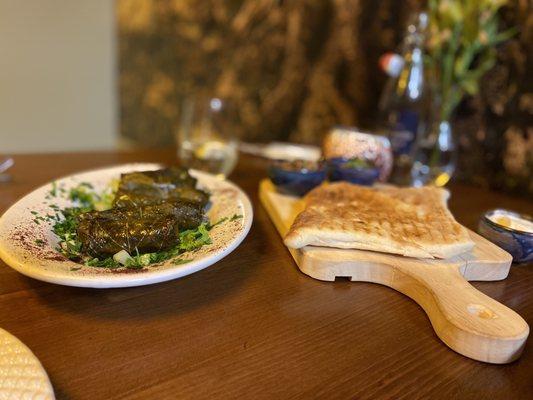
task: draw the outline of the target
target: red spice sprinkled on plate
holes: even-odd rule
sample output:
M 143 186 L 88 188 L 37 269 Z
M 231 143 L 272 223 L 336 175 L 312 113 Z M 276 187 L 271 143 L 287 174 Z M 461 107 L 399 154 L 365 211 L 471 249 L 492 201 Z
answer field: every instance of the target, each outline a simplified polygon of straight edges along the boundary
M 111 270 L 112 273 L 117 274 L 130 274 L 137 273 L 146 272 L 149 270 L 146 268 L 138 269 L 126 268 L 123 268 L 119 269 L 115 269 Z

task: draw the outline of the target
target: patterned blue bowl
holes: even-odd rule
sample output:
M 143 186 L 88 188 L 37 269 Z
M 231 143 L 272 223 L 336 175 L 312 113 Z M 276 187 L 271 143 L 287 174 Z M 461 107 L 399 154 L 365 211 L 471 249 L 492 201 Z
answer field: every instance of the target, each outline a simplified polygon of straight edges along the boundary
M 297 161 L 292 162 L 277 162 L 270 166 L 268 173 L 271 180 L 277 188 L 279 192 L 298 196 L 302 196 L 325 181 L 327 177 L 327 169 L 321 162 Z
M 342 158 L 333 158 L 328 160 L 329 171 L 330 175 L 330 181 L 334 182 L 337 181 L 345 181 L 356 184 L 370 186 L 374 184 L 378 179 L 381 171 L 375 167 L 350 167 L 349 165 L 350 159 Z
M 478 230 L 481 235 L 505 250 L 513 256 L 513 261 L 523 263 L 529 262 L 533 261 L 533 233 L 522 230 L 512 228 L 506 225 L 503 225 L 495 221 L 494 216 L 506 217 L 512 219 L 519 219 L 533 223 L 532 218 L 528 216 L 501 209 L 496 209 L 485 213 L 481 218 L 479 222 Z

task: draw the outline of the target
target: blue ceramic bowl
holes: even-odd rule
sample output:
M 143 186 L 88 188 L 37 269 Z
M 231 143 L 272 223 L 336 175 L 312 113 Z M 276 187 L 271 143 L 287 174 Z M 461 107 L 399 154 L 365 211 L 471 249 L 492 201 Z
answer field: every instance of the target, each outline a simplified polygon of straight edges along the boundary
M 369 186 L 373 185 L 378 179 L 381 171 L 377 168 L 367 167 L 351 167 L 347 164 L 351 160 L 343 158 L 334 158 L 328 160 L 330 178 L 329 176 L 330 181 L 347 181 L 356 184 Z
M 302 196 L 325 181 L 327 177 L 327 169 L 322 163 L 305 161 L 296 161 L 292 162 L 278 162 L 269 167 L 269 176 L 272 181 L 280 192 L 298 196 Z
M 501 209 L 497 209 L 485 213 L 480 220 L 478 228 L 479 233 L 486 238 L 511 254 L 514 262 L 529 262 L 533 261 L 533 233 L 511 228 L 507 226 L 498 223 L 493 220 L 494 215 L 512 218 L 518 218 L 527 221 L 533 222 L 531 217 L 519 214 L 509 211 Z

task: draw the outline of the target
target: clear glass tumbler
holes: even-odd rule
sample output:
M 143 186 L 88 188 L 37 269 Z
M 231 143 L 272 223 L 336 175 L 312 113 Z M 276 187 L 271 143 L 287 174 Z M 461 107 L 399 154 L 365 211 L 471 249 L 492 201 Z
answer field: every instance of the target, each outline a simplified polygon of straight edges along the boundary
M 235 126 L 236 122 L 235 114 L 228 102 L 221 98 L 215 97 L 197 96 L 184 99 L 182 106 L 180 124 L 176 136 L 178 148 L 178 156 L 183 166 L 200 170 L 225 177 L 229 175 L 235 167 L 238 157 L 238 143 Z

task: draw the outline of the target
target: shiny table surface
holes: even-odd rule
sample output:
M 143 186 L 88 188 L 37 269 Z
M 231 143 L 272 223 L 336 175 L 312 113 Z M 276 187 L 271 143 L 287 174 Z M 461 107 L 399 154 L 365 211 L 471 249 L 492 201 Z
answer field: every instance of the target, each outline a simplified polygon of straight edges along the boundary
M 222 261 L 209 268 L 184 278 L 155 285 L 135 288 L 102 290 L 63 287 L 26 278 L 0 262 L 0 326 L 15 335 L 33 350 L 48 372 L 58 399 L 455 399 L 533 399 L 533 339 L 529 339 L 521 359 L 505 366 L 483 364 L 454 353 L 436 337 L 425 314 L 413 301 L 389 288 L 369 283 L 336 282 L 330 283 L 316 281 L 300 273 L 257 198 L 257 184 L 266 173 L 264 161 L 242 156 L 238 166 L 231 178 L 251 197 L 255 214 L 251 232 L 240 247 Z M 169 150 L 125 153 L 89 153 L 15 156 L 12 183 L 0 184 L 0 212 L 4 211 L 20 197 L 52 179 L 81 170 L 134 161 L 174 163 L 174 153 Z M 533 206 L 529 200 L 460 185 L 452 185 L 451 210 L 459 221 L 473 230 L 483 210 L 502 207 L 532 214 Z M 529 324 L 533 326 L 533 265 L 513 265 L 509 277 L 501 282 L 474 283 L 475 287 L 518 312 Z

